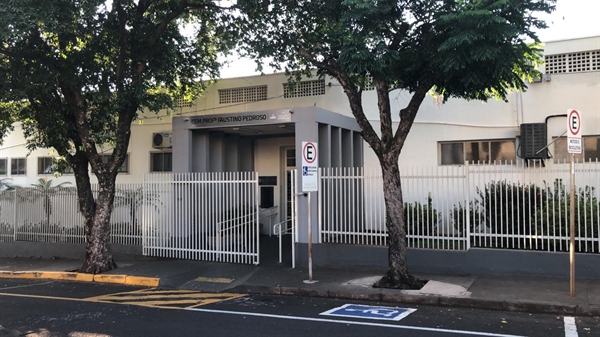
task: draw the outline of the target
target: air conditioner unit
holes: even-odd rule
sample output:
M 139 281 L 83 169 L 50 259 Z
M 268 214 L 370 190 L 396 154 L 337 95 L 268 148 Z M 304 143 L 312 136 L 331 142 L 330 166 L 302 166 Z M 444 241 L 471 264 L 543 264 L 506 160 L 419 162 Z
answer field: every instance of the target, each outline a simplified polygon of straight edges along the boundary
M 548 151 L 546 150 L 547 140 L 547 132 L 545 123 L 525 123 L 520 125 L 520 141 L 521 157 L 524 159 L 548 159 Z
M 153 133 L 152 142 L 153 149 L 154 148 L 171 148 L 172 146 L 172 133 Z

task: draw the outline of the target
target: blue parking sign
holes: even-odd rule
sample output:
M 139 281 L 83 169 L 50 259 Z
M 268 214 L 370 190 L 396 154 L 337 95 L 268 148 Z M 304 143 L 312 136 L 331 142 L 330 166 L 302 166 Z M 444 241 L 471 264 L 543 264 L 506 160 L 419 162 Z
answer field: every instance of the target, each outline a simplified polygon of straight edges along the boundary
M 386 320 L 398 321 L 404 318 L 417 309 L 375 306 L 350 304 L 346 304 L 344 305 L 321 313 L 320 315 L 344 317 Z

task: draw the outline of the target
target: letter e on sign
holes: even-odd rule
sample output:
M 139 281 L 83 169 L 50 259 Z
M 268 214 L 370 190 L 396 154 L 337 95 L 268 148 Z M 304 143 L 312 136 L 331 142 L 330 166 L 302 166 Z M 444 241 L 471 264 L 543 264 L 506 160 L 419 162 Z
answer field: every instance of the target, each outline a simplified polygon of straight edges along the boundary
M 581 120 L 580 115 L 578 111 L 574 109 L 569 109 L 568 112 L 568 138 L 581 138 Z

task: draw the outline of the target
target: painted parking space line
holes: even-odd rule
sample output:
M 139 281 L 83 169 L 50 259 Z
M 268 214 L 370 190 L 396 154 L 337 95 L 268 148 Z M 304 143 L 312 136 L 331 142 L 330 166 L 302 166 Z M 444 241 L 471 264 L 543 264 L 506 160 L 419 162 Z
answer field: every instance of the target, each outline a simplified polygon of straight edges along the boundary
M 191 290 L 169 289 L 160 289 L 154 288 L 152 289 L 145 289 L 128 292 L 124 292 L 104 295 L 86 298 L 87 301 L 96 302 L 135 305 L 149 307 L 177 309 L 192 308 L 214 303 L 231 300 L 246 296 L 246 294 L 224 293 L 207 293 Z
M 416 309 L 406 308 L 390 307 L 363 305 L 351 304 L 345 304 L 345 305 L 331 309 L 319 314 L 321 315 L 354 318 L 399 321 L 417 310 Z
M 578 337 L 578 334 L 576 325 L 574 317 L 564 317 L 564 321 L 565 337 Z

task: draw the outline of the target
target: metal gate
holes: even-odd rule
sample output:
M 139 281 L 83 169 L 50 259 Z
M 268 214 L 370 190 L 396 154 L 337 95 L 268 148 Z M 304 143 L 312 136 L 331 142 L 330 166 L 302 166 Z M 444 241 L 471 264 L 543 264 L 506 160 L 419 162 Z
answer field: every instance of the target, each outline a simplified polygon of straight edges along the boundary
M 143 255 L 150 256 L 250 264 L 259 264 L 259 212 L 258 181 L 256 172 L 215 172 L 213 173 L 183 173 L 147 174 L 144 179 L 144 202 L 142 234 Z

